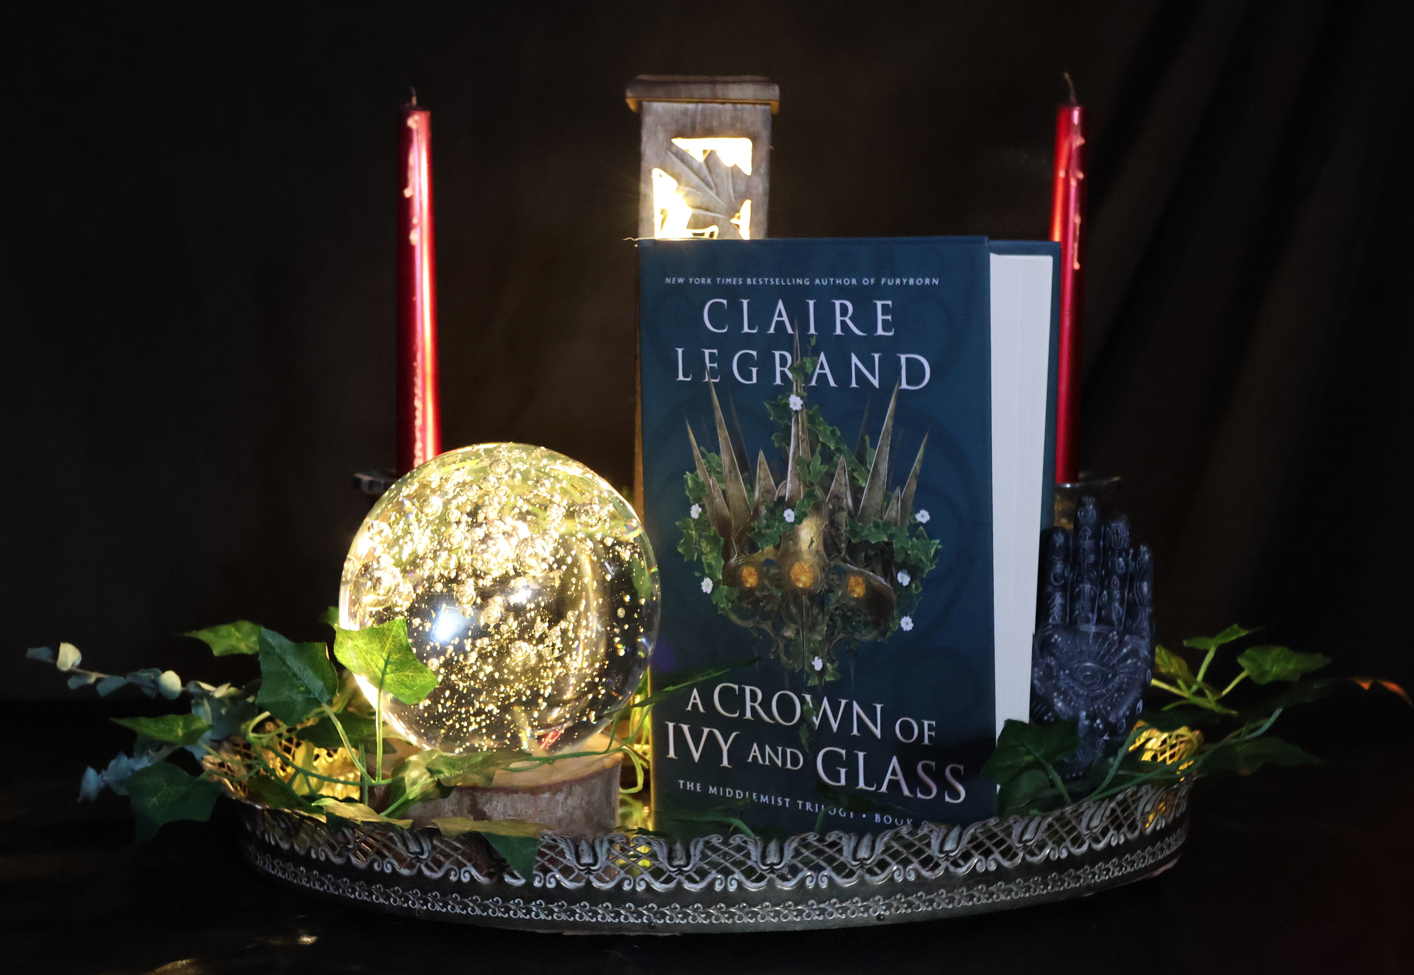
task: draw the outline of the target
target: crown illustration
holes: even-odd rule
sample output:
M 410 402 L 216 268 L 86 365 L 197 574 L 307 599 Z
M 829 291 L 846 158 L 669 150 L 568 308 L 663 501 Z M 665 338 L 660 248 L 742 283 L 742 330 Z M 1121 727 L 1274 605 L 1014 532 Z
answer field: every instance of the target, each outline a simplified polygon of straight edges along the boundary
M 767 638 L 776 661 L 819 682 L 837 677 L 841 650 L 855 651 L 861 643 L 884 640 L 898 628 L 909 630 L 924 576 L 934 565 L 938 543 L 926 535 L 927 512 L 913 509 L 927 442 L 926 434 L 904 483 L 890 491 L 888 485 L 898 388 L 893 391 L 875 447 L 862 432 L 853 450 L 845 445 L 838 430 L 824 421 L 818 406 L 807 406 L 805 377 L 815 360 L 796 356 L 792 392 L 765 405 L 782 428 L 773 440 L 785 453 L 784 478 L 776 479 L 764 449 L 757 452 L 754 483 L 748 493 L 746 449 L 737 423 L 728 424 L 713 384 L 710 389 L 719 453 L 702 451 L 689 421 L 687 430 L 696 470 L 687 476 L 687 494 L 693 505 L 689 517 L 677 522 L 684 534 L 678 550 L 687 560 L 702 562 L 704 591 L 728 619 Z

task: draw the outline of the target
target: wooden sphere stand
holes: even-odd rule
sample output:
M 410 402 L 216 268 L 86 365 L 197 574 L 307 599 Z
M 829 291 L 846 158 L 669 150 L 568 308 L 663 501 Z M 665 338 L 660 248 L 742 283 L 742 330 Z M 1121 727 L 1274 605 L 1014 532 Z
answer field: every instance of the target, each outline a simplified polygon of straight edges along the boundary
M 566 758 L 517 770 L 513 767 L 497 772 L 490 785 L 457 784 L 448 797 L 417 802 L 398 815 L 412 820 L 416 826 L 431 826 L 434 819 L 457 817 L 479 820 L 518 820 L 541 825 L 558 834 L 578 838 L 593 838 L 616 830 L 619 822 L 619 786 L 622 752 Z M 575 751 L 590 752 L 606 748 L 608 738 L 598 734 Z

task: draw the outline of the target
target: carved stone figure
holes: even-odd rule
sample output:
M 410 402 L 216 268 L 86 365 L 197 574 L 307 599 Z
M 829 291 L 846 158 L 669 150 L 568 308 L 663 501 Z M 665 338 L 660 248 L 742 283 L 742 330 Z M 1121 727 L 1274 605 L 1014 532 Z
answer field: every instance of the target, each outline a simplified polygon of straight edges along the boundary
M 1076 719 L 1081 746 L 1064 770 L 1069 776 L 1083 773 L 1098 757 L 1121 746 L 1142 708 L 1142 695 L 1151 677 L 1154 644 L 1152 555 L 1147 547 L 1131 548 L 1129 524 L 1122 514 L 1103 524 L 1094 499 L 1084 498 L 1076 512 L 1075 531 L 1055 527 L 1043 534 L 1037 628 L 1033 643 L 1031 712 L 1034 723 Z

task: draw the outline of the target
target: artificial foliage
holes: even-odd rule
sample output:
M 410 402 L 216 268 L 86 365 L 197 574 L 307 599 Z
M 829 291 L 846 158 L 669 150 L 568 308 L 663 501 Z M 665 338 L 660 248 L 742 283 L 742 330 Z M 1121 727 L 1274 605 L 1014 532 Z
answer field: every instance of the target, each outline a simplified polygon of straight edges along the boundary
M 1410 702 L 1407 692 L 1392 682 L 1365 678 L 1307 678 L 1330 664 L 1330 658 L 1277 645 L 1254 645 L 1232 655 L 1239 672 L 1221 688 L 1209 680 L 1220 652 L 1229 652 L 1257 630 L 1234 625 L 1215 636 L 1185 639 L 1184 648 L 1203 654 L 1195 669 L 1185 652 L 1156 647 L 1152 688 L 1164 696 L 1149 701 L 1120 748 L 1097 757 L 1081 775 L 1065 774 L 1080 745 L 1076 720 L 1040 724 L 1008 720 L 982 775 L 998 785 L 1000 815 L 1036 815 L 1083 800 L 1101 800 L 1141 784 L 1172 785 L 1207 774 L 1230 772 L 1247 775 L 1266 765 L 1292 766 L 1315 763 L 1316 759 L 1300 748 L 1269 733 L 1275 721 L 1290 707 L 1318 700 L 1343 688 L 1383 688 Z M 1254 700 L 1233 694 L 1246 682 L 1257 686 L 1280 685 L 1278 692 Z
M 27 651 L 67 675 L 70 689 L 93 687 L 102 697 L 128 686 L 150 697 L 184 702 L 186 712 L 114 720 L 136 734 L 132 748 L 82 775 L 79 798 L 91 801 L 106 789 L 130 799 L 141 840 L 172 820 L 206 820 L 223 791 L 318 819 L 337 829 L 347 822 L 370 822 L 411 829 L 413 821 L 400 815 L 420 800 L 446 796 L 455 785 L 490 785 L 497 773 L 526 770 L 567 758 L 621 752 L 632 765 L 632 781 L 621 787 L 621 830 L 663 836 L 647 828 L 645 731 L 652 707 L 666 697 L 750 664 L 750 660 L 683 677 L 649 696 L 644 687 L 631 704 L 611 716 L 605 748 L 546 757 L 510 750 L 453 754 L 417 749 L 400 740 L 360 692 L 354 676 L 413 706 L 436 686 L 437 676 L 413 655 L 402 618 L 357 632 L 337 627 L 332 609 L 325 619 L 334 629 L 334 645 L 295 642 L 246 620 L 185 634 L 205 642 L 215 655 L 255 656 L 260 675 L 243 685 L 182 681 L 172 670 L 146 669 L 116 676 L 84 668 L 82 653 L 70 643 Z M 1100 756 L 1080 776 L 1068 771 L 1079 744 L 1076 722 L 1028 723 L 1008 720 L 982 775 L 998 785 L 1000 815 L 1039 815 L 1077 802 L 1101 800 L 1142 784 L 1169 786 L 1204 775 L 1226 772 L 1248 775 L 1265 765 L 1308 765 L 1317 759 L 1269 732 L 1283 711 L 1347 688 L 1382 688 L 1410 702 L 1405 690 L 1390 681 L 1365 678 L 1311 678 L 1330 658 L 1275 645 L 1256 645 L 1231 654 L 1239 672 L 1221 688 L 1209 679 L 1215 662 L 1256 630 L 1234 626 L 1213 637 L 1189 638 L 1180 652 L 1156 647 L 1153 689 L 1158 692 L 1117 752 Z M 533 871 L 543 825 L 515 820 L 485 821 L 448 816 L 431 822 L 446 837 L 477 831 L 523 877 Z M 740 802 L 705 811 L 658 807 L 655 820 L 679 836 L 724 829 L 755 836 Z M 817 790 L 832 805 L 860 813 L 893 811 L 859 792 L 822 786 Z M 1241 700 L 1243 684 L 1279 689 L 1258 700 Z M 1203 654 L 1195 664 L 1186 650 Z
M 360 691 L 354 678 L 359 676 L 376 690 L 414 707 L 437 686 L 438 676 L 418 660 L 409 644 L 404 618 L 360 630 L 342 630 L 332 609 L 324 617 L 334 630 L 332 649 L 324 642 L 296 642 L 257 624 L 241 621 L 184 634 L 205 642 L 216 656 L 254 656 L 260 676 L 241 685 L 182 681 L 175 672 L 149 669 L 116 676 L 84 668 L 82 653 L 71 644 L 29 649 L 29 658 L 51 663 L 67 676 L 71 690 L 91 686 L 104 697 L 126 686 L 188 706 L 186 713 L 115 719 L 137 735 L 131 749 L 113 758 L 104 769 L 86 768 L 81 779 L 80 799 L 93 800 L 105 789 L 130 798 L 140 840 L 152 836 L 162 824 L 178 820 L 206 820 L 223 790 L 271 807 L 293 810 L 339 828 L 343 822 L 377 822 L 407 829 L 413 822 L 400 815 L 420 800 L 446 796 L 455 785 L 489 785 L 498 772 L 527 770 L 568 758 L 621 752 L 632 765 L 633 781 L 620 788 L 626 827 L 643 821 L 644 804 L 635 798 L 646 784 L 645 729 L 652 704 L 683 687 L 724 674 L 726 668 L 691 676 L 650 696 L 642 692 L 631 704 L 610 716 L 605 748 L 550 756 L 510 750 L 450 754 L 416 748 L 402 741 Z M 445 836 L 478 831 L 523 876 L 532 870 L 543 826 L 514 820 L 480 821 L 454 817 L 432 821 Z

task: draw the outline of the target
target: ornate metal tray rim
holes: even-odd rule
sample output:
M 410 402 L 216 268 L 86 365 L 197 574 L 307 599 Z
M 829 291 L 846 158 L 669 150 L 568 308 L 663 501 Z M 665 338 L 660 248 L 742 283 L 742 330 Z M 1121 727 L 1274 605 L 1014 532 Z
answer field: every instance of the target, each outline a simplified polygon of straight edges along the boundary
M 403 829 L 383 823 L 346 822 L 336 831 L 318 819 L 288 810 L 269 808 L 236 795 L 243 821 L 242 853 L 260 873 L 310 893 L 360 907 L 430 919 L 541 931 L 619 933 L 793 930 L 891 923 L 994 911 L 1076 897 L 1155 875 L 1176 863 L 1187 834 L 1187 801 L 1191 780 L 1170 787 L 1143 785 L 1097 802 L 1085 801 L 1042 816 L 995 818 L 964 825 L 926 824 L 863 834 L 835 831 L 798 834 L 781 840 L 711 834 L 686 841 L 613 832 L 585 841 L 545 831 L 533 877 L 521 877 L 475 832 L 449 839 L 434 829 Z

